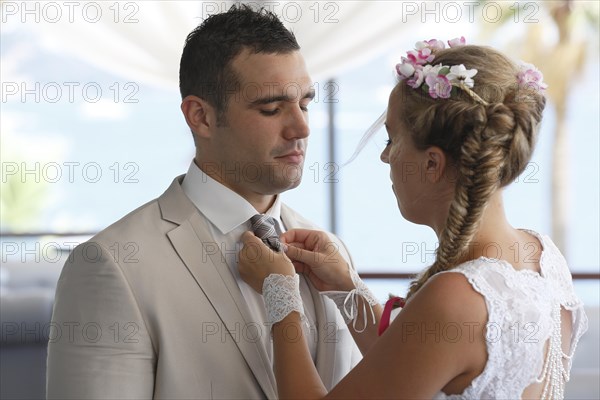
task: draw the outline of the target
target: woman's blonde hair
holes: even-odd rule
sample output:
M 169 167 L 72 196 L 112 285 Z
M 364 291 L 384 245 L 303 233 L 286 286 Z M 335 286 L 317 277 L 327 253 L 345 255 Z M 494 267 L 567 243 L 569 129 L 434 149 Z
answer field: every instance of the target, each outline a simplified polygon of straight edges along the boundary
M 425 149 L 431 146 L 438 146 L 446 153 L 456 170 L 455 194 L 450 206 L 445 228 L 440 237 L 435 261 L 411 284 L 407 298 L 415 294 L 429 278 L 438 273 L 455 267 L 464 255 L 473 237 L 486 205 L 495 190 L 512 182 L 525 170 L 533 152 L 545 102 L 545 96 L 532 88 L 519 87 L 517 80 L 519 66 L 496 50 L 486 47 L 468 45 L 436 51 L 434 64 L 453 65 L 463 64 L 468 69 L 477 69 L 473 91 L 489 104 L 485 105 L 466 92 L 457 87 L 449 99 L 433 99 L 424 90 L 411 88 L 405 81 L 399 82 L 396 90 L 402 98 L 396 111 L 418 149 Z

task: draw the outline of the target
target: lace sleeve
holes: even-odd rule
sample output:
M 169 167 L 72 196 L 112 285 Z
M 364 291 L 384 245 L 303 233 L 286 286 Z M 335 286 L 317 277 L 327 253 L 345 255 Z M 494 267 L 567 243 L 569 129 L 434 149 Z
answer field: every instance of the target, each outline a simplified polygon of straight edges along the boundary
M 320 293 L 332 299 L 340 311 L 346 324 L 353 323 L 353 329 L 359 333 L 363 332 L 367 326 L 367 322 L 369 311 L 372 318 L 372 323 L 377 324 L 373 306 L 379 303 L 366 285 L 360 278 L 355 270 L 349 267 L 352 280 L 356 287 L 349 292 L 339 291 L 327 291 Z M 364 299 L 362 308 L 363 310 L 363 328 L 360 330 L 356 327 L 358 316 L 359 305 L 358 300 L 359 295 Z
M 304 324 L 309 324 L 303 310 L 303 303 L 300 295 L 299 286 L 299 278 L 298 274 L 292 275 L 271 274 L 263 281 L 263 294 L 267 316 L 267 321 L 270 326 L 282 320 L 289 314 L 295 311 L 300 314 L 301 320 Z

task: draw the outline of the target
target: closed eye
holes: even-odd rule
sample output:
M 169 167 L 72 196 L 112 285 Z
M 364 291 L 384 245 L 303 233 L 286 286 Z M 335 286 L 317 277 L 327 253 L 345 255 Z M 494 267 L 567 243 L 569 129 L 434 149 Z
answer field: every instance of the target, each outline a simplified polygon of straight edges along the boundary
M 260 113 L 263 115 L 268 116 L 272 116 L 276 115 L 279 111 L 279 108 L 277 108 L 273 110 L 260 110 Z

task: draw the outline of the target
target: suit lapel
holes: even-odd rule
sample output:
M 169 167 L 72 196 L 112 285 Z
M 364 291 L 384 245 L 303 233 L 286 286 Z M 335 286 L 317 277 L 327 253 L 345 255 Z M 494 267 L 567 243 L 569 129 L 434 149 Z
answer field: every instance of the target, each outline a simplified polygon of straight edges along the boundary
M 210 234 L 208 223 L 196 209 L 183 192 L 178 181 L 179 177 L 159 200 L 164 218 L 180 225 L 167 234 L 174 248 L 201 289 L 209 300 L 228 332 L 239 332 L 242 327 L 252 322 L 245 302 L 233 275 L 225 262 L 220 249 Z M 258 341 L 234 340 L 236 344 L 256 378 L 267 398 L 276 399 L 276 384 L 271 365 L 265 350 Z
M 325 387 L 330 389 L 333 387 L 334 375 L 335 346 L 332 344 L 337 342 L 337 336 L 336 315 L 331 313 L 327 308 L 326 304 L 320 292 L 307 280 L 315 308 L 317 323 L 317 330 L 318 334 L 316 367 Z

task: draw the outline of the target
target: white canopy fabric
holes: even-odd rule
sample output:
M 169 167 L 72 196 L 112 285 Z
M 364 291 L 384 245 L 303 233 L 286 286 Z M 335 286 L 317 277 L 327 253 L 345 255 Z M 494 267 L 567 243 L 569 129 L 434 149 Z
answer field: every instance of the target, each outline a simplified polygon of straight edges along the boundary
M 186 36 L 210 14 L 227 10 L 233 2 L 213 1 L 160 1 L 112 2 L 85 2 L 66 7 L 67 2 L 35 2 L 30 6 L 15 2 L 3 4 L 5 22 L 3 30 L 23 29 L 35 33 L 43 47 L 52 51 L 67 54 L 122 77 L 162 87 L 177 88 L 179 61 Z M 368 59 L 399 40 L 400 36 L 415 18 L 410 20 L 402 16 L 413 9 L 407 7 L 415 2 L 387 1 L 265 1 L 261 2 L 244 2 L 253 6 L 263 5 L 276 13 L 288 28 L 296 34 L 313 79 L 327 79 L 355 62 Z M 27 23 L 35 17 L 34 12 L 40 17 L 40 23 Z M 29 7 L 30 14 L 23 14 L 24 9 L 14 10 L 18 7 Z

